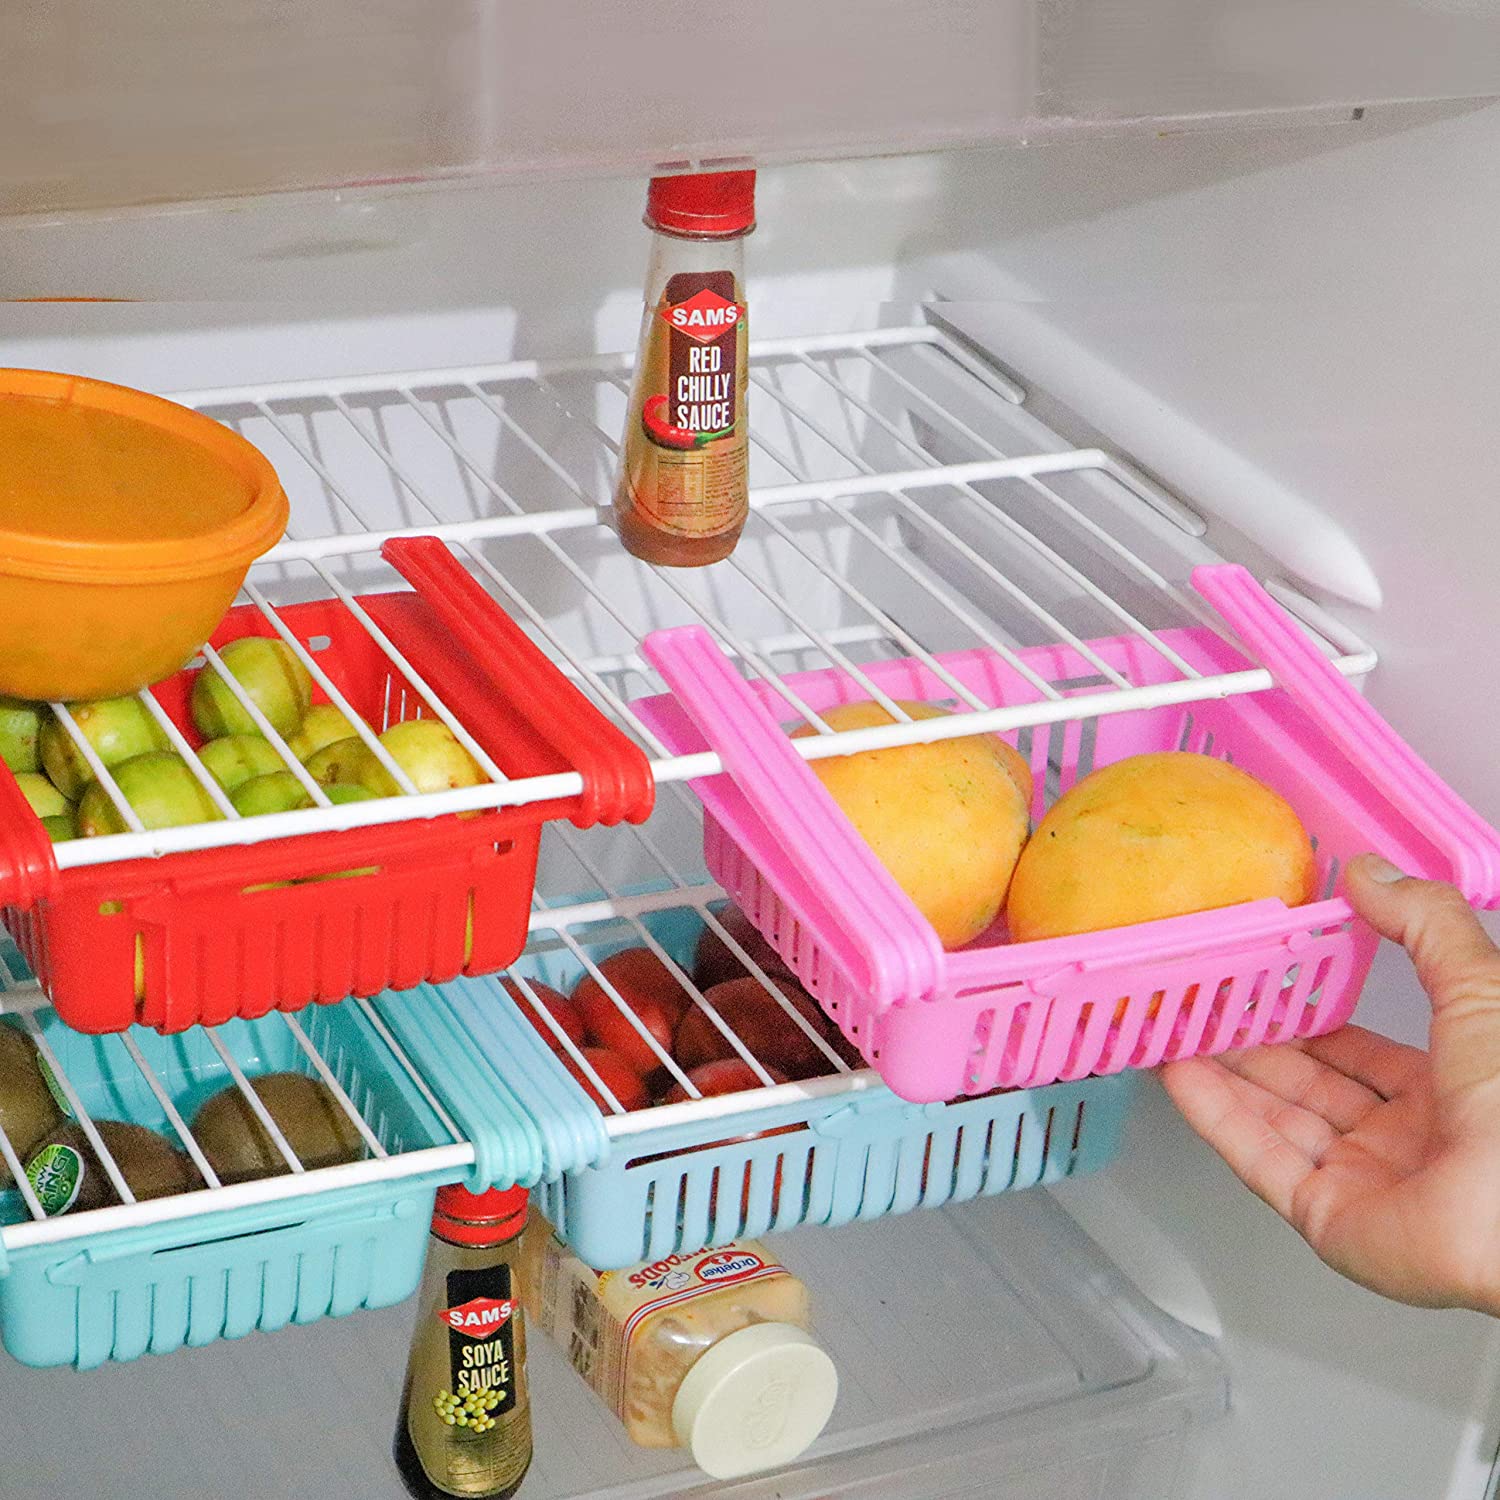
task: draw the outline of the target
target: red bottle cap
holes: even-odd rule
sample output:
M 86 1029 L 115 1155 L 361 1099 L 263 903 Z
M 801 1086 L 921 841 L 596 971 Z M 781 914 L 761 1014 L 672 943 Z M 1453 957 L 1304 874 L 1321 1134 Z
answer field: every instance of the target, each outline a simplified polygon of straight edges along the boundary
M 755 171 L 736 171 L 684 176 L 657 177 L 650 180 L 645 221 L 652 229 L 692 237 L 733 237 L 750 231 L 755 225 Z
M 458 1185 L 446 1185 L 437 1190 L 432 1231 L 451 1242 L 468 1245 L 496 1244 L 514 1236 L 524 1226 L 530 1194 L 524 1188 L 492 1189 L 477 1195 Z

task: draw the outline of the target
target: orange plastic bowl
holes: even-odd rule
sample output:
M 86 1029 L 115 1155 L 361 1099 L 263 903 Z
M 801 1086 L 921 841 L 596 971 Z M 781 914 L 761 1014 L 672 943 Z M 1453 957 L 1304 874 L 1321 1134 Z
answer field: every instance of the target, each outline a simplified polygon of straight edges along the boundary
M 169 401 L 128 388 L 69 374 L 0 368 L 0 693 L 29 699 L 77 701 L 131 693 L 176 671 L 211 634 L 235 597 L 251 562 L 279 541 L 288 520 L 288 502 L 271 464 L 255 447 L 221 424 Z

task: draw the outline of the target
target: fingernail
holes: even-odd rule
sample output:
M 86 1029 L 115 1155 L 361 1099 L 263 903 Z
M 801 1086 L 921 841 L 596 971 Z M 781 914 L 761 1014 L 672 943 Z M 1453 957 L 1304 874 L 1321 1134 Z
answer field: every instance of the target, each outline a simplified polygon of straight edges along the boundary
M 1392 884 L 1408 878 L 1404 872 L 1386 860 L 1376 855 L 1367 855 L 1363 862 L 1363 869 L 1371 880 L 1384 884 Z

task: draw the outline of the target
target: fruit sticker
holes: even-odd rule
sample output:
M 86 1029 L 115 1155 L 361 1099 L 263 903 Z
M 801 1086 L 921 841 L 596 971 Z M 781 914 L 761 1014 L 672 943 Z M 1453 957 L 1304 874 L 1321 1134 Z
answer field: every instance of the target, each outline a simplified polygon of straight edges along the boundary
M 65 1145 L 51 1144 L 42 1148 L 26 1166 L 26 1177 L 44 1213 L 49 1217 L 64 1213 L 73 1205 L 82 1190 L 87 1168 L 79 1152 Z

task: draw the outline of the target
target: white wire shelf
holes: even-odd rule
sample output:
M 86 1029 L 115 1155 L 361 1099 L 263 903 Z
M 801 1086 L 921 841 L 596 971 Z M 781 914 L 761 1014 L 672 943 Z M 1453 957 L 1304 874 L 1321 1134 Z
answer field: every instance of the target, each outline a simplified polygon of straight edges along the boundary
M 364 613 L 358 596 L 404 586 L 379 549 L 391 537 L 435 534 L 586 695 L 645 749 L 660 785 L 715 772 L 716 755 L 669 755 L 629 706 L 663 686 L 638 649 L 652 629 L 697 622 L 820 733 L 797 744 L 807 758 L 991 730 L 1000 731 L 1263 690 L 1273 683 L 1263 668 L 1203 675 L 1173 650 L 1168 632 L 1188 624 L 1224 630 L 1185 582 L 1193 565 L 1220 560 L 1203 544 L 1203 520 L 1117 454 L 1071 447 L 1027 409 L 1022 389 L 937 325 L 759 343 L 751 352 L 752 517 L 733 557 L 707 570 L 654 569 L 624 553 L 608 520 L 631 358 L 617 355 L 192 392 L 177 397 L 236 428 L 271 457 L 293 502 L 287 539 L 251 570 L 242 601 L 266 618 L 336 704 L 347 707 L 335 681 L 279 617 L 286 604 L 331 599 L 365 629 L 412 692 L 394 715 L 443 717 L 488 776 L 480 786 L 418 796 L 400 775 L 402 796 L 332 807 L 273 730 L 265 735 L 315 803 L 306 810 L 240 818 L 149 694 L 148 705 L 223 815 L 220 821 L 145 831 L 64 710 L 60 715 L 125 820 L 128 832 L 56 846 L 62 868 L 577 795 L 583 784 L 576 772 L 507 780 L 463 728 L 460 705 L 446 704 Z M 894 716 L 890 725 L 834 735 L 785 680 L 792 672 L 824 667 L 846 671 Z M 961 716 L 912 722 L 861 670 L 888 657 L 916 657 L 948 685 Z M 943 669 L 937 654 L 976 646 L 995 651 L 1034 684 L 1038 701 L 991 709 Z M 1280 594 L 1347 675 L 1369 671 L 1376 659 L 1362 641 L 1289 589 Z M 1086 645 L 1099 636 L 1132 636 L 1167 668 L 1166 681 L 1137 682 Z M 1050 683 L 1017 656 L 1026 646 L 1071 645 L 1098 673 L 1086 683 Z M 358 726 L 377 757 L 379 723 Z

